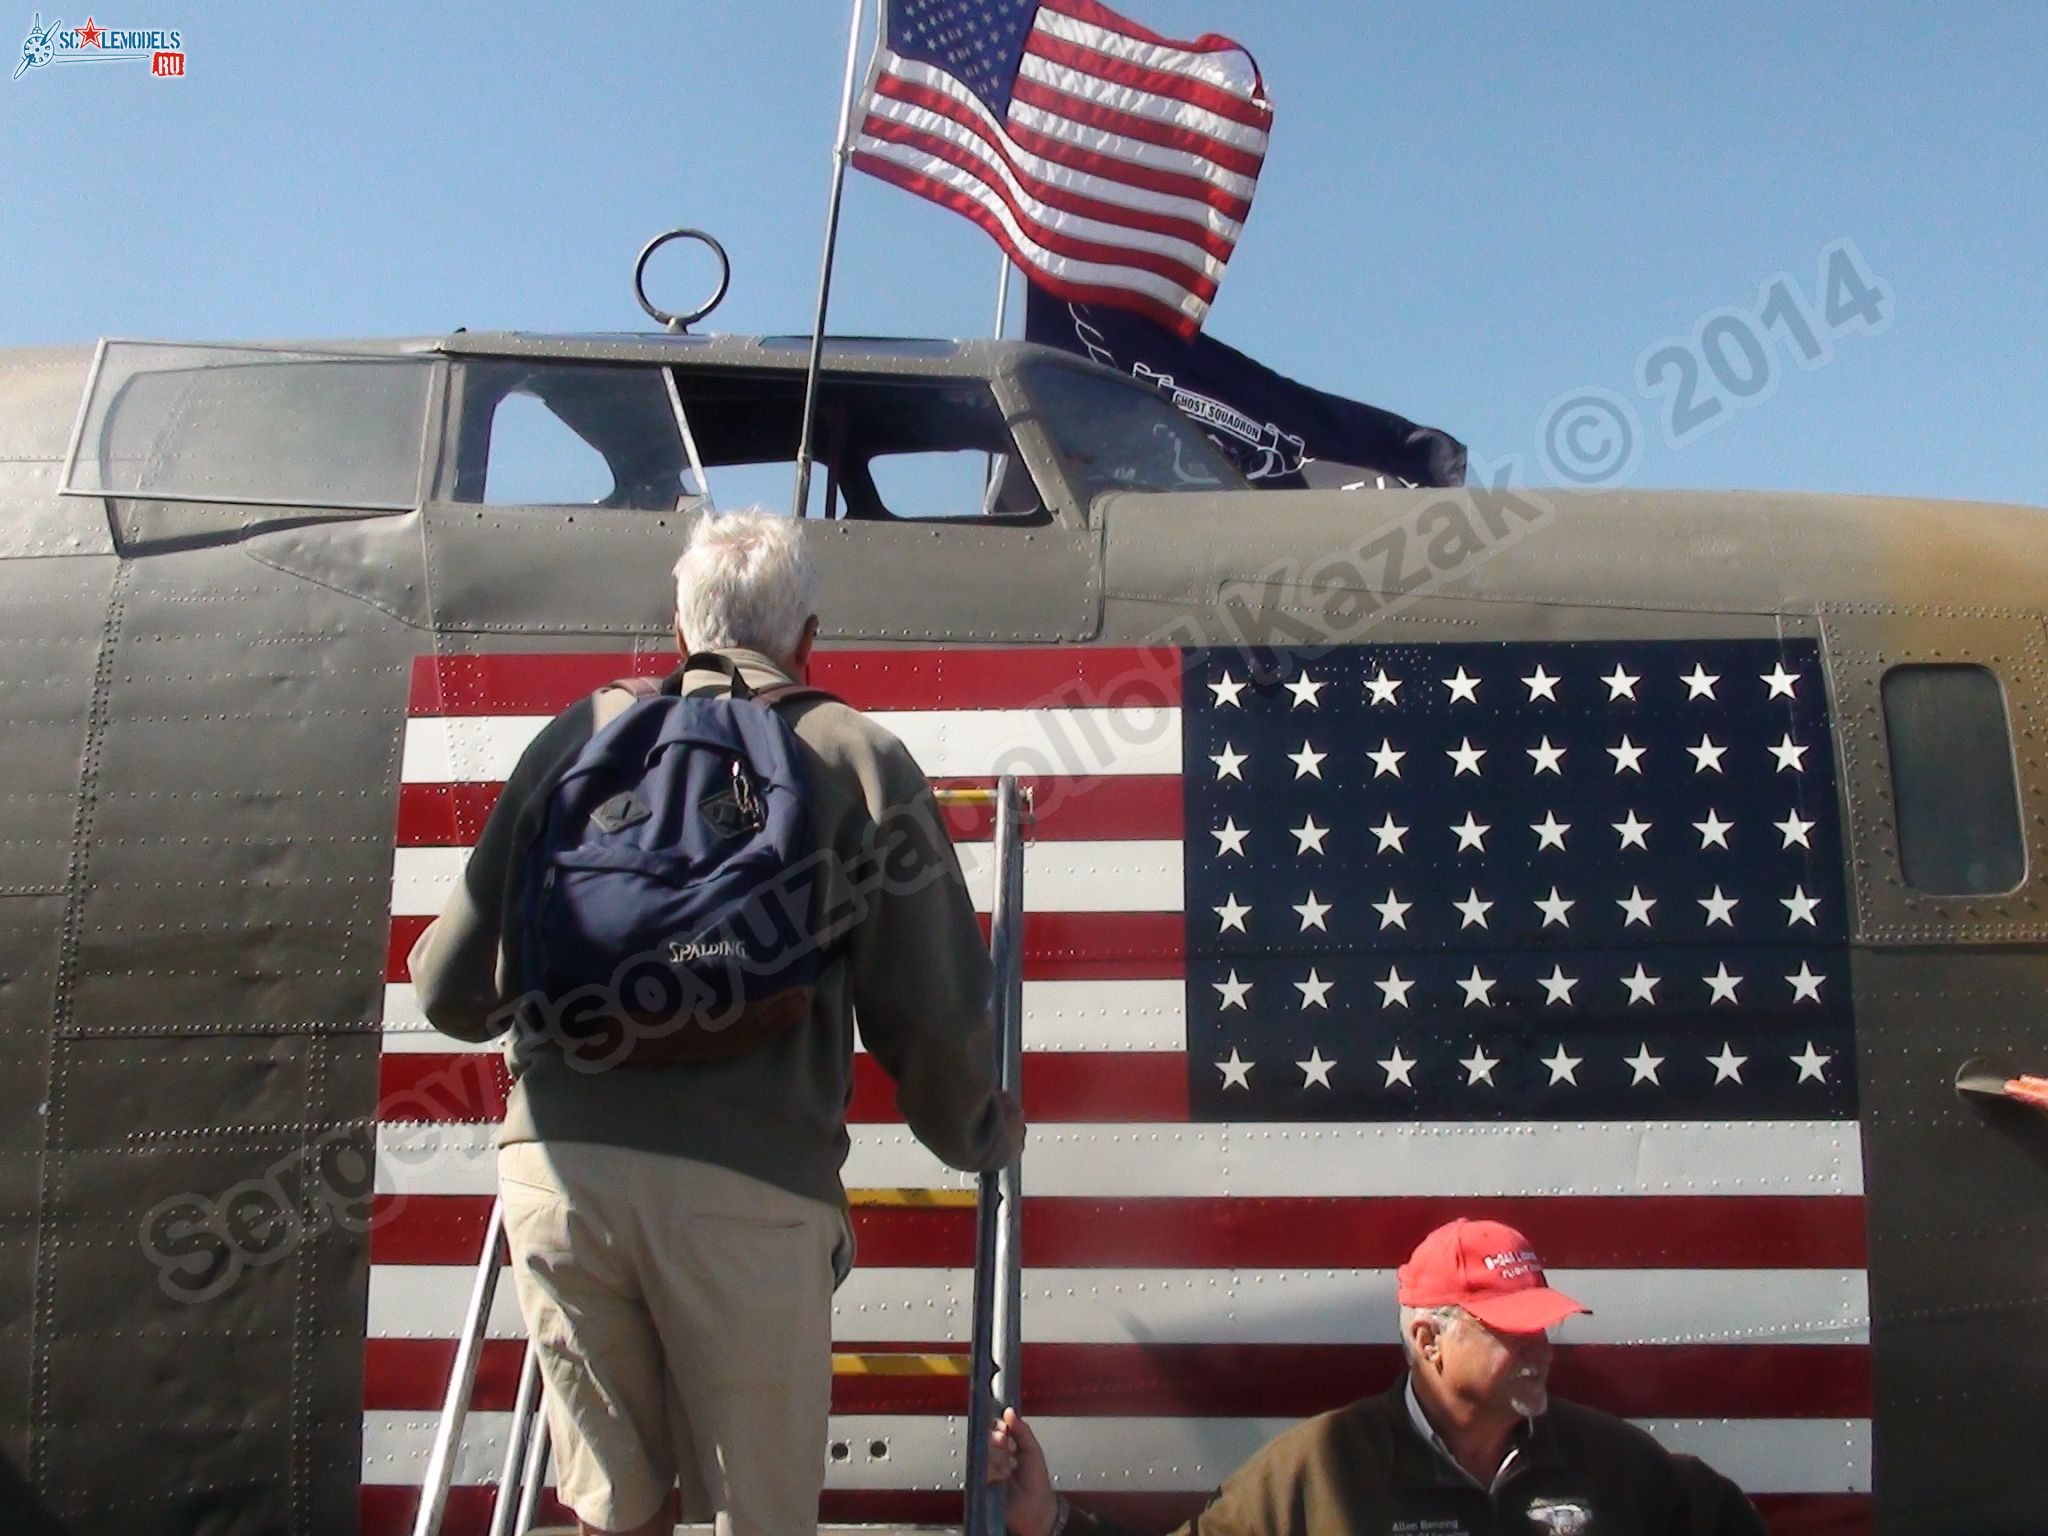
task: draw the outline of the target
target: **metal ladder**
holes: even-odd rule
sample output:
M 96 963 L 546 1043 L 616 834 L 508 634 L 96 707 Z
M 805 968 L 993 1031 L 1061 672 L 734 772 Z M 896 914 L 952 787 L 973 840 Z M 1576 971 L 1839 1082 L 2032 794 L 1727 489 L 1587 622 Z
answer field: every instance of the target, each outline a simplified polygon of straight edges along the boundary
M 834 1352 L 834 1373 L 967 1376 L 971 1383 L 964 1536 L 1004 1536 L 1005 1491 L 987 1482 L 988 1436 L 999 1414 L 1019 1401 L 1021 1343 L 1021 1169 L 1014 1163 L 996 1172 L 981 1174 L 975 1189 L 941 1188 L 849 1189 L 849 1203 L 856 1208 L 975 1208 L 976 1224 L 972 1337 L 968 1353 Z M 1031 816 L 1030 793 L 1006 774 L 991 788 L 939 789 L 933 793 L 940 805 L 994 809 L 995 887 L 990 940 L 995 976 L 993 1007 L 1000 1086 L 1021 1100 L 1024 891 L 1023 830 Z M 413 1536 L 440 1534 L 501 1269 L 508 1259 L 502 1201 L 494 1197 L 414 1522 Z M 550 1447 L 538 1353 L 528 1340 L 525 1345 L 488 1531 L 491 1536 L 528 1536 L 548 1473 Z

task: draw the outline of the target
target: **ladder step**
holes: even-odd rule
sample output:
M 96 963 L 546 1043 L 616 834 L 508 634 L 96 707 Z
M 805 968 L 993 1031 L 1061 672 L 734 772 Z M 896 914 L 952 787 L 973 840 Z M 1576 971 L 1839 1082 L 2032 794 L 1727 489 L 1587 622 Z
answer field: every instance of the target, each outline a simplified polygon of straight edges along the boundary
M 899 1208 L 974 1209 L 979 1200 L 975 1189 L 947 1188 L 884 1188 L 852 1188 L 847 1191 L 849 1205 L 858 1208 Z
M 966 1377 L 971 1373 L 972 1357 L 967 1353 L 868 1352 L 864 1353 L 834 1353 L 832 1360 L 833 1375 L 842 1376 L 946 1377 L 953 1378 Z

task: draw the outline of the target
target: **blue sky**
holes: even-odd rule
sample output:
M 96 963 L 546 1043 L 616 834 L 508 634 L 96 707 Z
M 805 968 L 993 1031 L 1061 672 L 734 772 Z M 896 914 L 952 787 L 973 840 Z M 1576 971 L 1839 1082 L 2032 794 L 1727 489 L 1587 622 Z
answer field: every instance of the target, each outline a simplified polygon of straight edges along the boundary
M 2038 5 L 1364 5 L 1333 0 L 1128 0 L 1127 13 L 1166 34 L 1225 32 L 1257 54 L 1277 112 L 1272 149 L 1250 221 L 1211 318 L 1210 331 L 1297 377 L 1446 428 L 1523 481 L 1558 482 L 1543 436 L 1560 400 L 1606 390 L 1640 428 L 1628 485 L 1843 491 L 2048 504 L 2041 477 L 2048 424 L 2047 14 Z M 627 279 L 640 242 L 668 224 L 701 223 L 727 242 L 737 273 L 716 329 L 794 331 L 809 325 L 848 8 L 819 0 L 663 4 L 258 6 L 174 0 L 42 5 L 43 20 L 182 30 L 188 76 L 158 81 L 134 65 L 50 66 L 0 83 L 0 161 L 11 173 L 0 215 L 0 345 L 82 341 L 104 334 L 196 339 L 440 333 L 455 328 L 639 329 Z M 996 248 L 959 217 L 857 175 L 850 180 L 831 324 L 853 332 L 985 335 L 992 321 Z M 1833 336 L 1823 366 L 1796 367 L 1791 330 L 1759 318 L 1775 276 L 1818 307 L 1823 253 L 1845 239 L 1887 291 L 1883 328 Z M 1681 443 L 1668 432 L 1672 396 L 1645 387 L 1638 366 L 1670 339 L 1711 368 L 1694 334 L 1719 312 L 1730 374 L 1750 393 Z M 0 76 L 11 74 L 34 4 L 0 16 Z M 683 300 L 702 273 L 680 257 L 655 267 L 656 294 Z M 1741 336 L 1757 339 L 1767 371 L 1751 384 Z

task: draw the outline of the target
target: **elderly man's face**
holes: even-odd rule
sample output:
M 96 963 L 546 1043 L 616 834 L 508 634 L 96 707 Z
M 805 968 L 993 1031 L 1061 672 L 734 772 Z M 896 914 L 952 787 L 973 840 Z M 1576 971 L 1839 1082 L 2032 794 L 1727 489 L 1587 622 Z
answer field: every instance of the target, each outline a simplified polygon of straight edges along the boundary
M 1537 1416 L 1548 1407 L 1547 1380 L 1553 1349 L 1547 1333 L 1514 1334 L 1495 1331 L 1474 1318 L 1465 1318 L 1439 1336 L 1441 1381 L 1449 1395 L 1488 1417 Z

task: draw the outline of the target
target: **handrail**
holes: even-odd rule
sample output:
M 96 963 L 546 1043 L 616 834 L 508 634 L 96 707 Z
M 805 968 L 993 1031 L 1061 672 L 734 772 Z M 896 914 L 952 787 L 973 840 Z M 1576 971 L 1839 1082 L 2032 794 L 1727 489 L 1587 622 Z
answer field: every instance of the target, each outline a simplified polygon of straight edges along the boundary
M 421 1492 L 421 1499 L 413 1528 L 413 1536 L 438 1536 L 444 1514 L 498 1280 L 505 1229 L 503 1200 L 494 1198 L 461 1334 Z
M 970 1403 L 967 1486 L 965 1490 L 965 1536 L 1003 1536 L 1006 1524 L 1006 1491 L 988 1480 L 989 1435 L 1004 1408 L 1019 1403 L 1021 1351 L 1021 1157 L 998 1171 L 980 1175 L 976 1252 L 972 1398 Z M 991 925 L 991 949 L 995 964 L 994 1016 L 1000 1087 L 1014 1099 L 1021 1098 L 1024 877 L 1022 830 L 1026 814 L 1025 798 L 1015 775 L 1003 775 L 995 786 L 995 894 Z

